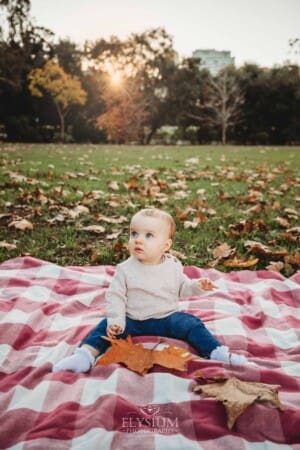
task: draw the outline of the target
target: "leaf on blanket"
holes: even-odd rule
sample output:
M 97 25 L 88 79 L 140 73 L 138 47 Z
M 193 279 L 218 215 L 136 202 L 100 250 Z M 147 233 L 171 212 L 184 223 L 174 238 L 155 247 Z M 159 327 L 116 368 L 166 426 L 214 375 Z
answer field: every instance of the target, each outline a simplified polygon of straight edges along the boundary
M 150 349 L 144 348 L 142 344 L 134 344 L 130 335 L 125 339 L 111 339 L 104 336 L 101 338 L 108 340 L 112 345 L 110 349 L 98 360 L 97 365 L 108 365 L 114 363 L 123 363 L 130 369 L 144 376 L 155 363 L 165 367 L 182 371 L 185 371 L 185 363 L 190 360 L 196 357 L 187 352 L 187 350 L 169 346 L 160 351 L 161 350 Z
M 256 401 L 261 402 L 270 402 L 281 410 L 285 409 L 278 398 L 278 388 L 281 386 L 254 382 L 250 382 L 242 381 L 234 377 L 227 379 L 222 378 L 210 379 L 213 381 L 203 385 L 199 384 L 194 389 L 195 392 L 199 392 L 203 398 L 213 397 L 222 402 L 226 410 L 227 420 L 227 424 L 230 429 L 234 426 L 236 420 L 247 408 L 249 406 Z

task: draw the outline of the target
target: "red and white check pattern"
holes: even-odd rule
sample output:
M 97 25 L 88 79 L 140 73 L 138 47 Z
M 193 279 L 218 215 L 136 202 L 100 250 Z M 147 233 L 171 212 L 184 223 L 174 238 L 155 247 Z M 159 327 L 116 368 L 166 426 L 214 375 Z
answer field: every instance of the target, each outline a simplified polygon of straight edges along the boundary
M 181 309 L 199 316 L 219 340 L 236 352 L 247 356 L 253 365 L 231 368 L 215 361 L 195 360 L 188 362 L 186 372 L 171 371 L 156 365 L 144 378 L 118 364 L 94 367 L 88 374 L 76 374 L 69 372 L 51 373 L 52 364 L 72 352 L 105 314 L 104 295 L 115 269 L 111 266 L 87 267 L 62 267 L 29 257 L 11 259 L 0 265 L 0 449 L 23 450 L 119 450 L 136 448 L 142 450 L 212 450 L 216 449 L 247 450 L 300 449 L 300 272 L 288 279 L 276 273 L 265 271 L 242 271 L 225 274 L 212 269 L 204 270 L 194 267 L 186 267 L 186 274 L 192 278 L 203 276 L 211 279 L 220 288 L 199 297 L 181 301 Z M 203 399 L 192 390 L 195 384 L 194 373 L 200 369 L 204 376 L 233 375 L 243 380 L 280 384 L 279 397 L 286 410 L 282 412 L 273 407 L 255 403 L 237 421 L 233 430 L 228 430 L 223 406 L 212 399 Z M 150 347 L 158 342 L 158 338 L 149 336 L 134 339 Z M 168 340 L 174 344 L 187 348 L 187 344 L 180 341 Z

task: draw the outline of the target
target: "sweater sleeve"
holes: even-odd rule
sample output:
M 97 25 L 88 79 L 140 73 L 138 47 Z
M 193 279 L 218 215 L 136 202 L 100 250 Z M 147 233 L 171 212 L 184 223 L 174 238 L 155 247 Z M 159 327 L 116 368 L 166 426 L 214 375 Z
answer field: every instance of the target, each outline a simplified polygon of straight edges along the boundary
M 127 301 L 127 292 L 126 279 L 124 271 L 118 266 L 117 267 L 116 272 L 107 291 L 105 296 L 106 302 L 107 325 L 118 325 L 124 332 L 125 326 L 126 305 Z
M 179 284 L 179 297 L 185 297 L 198 296 L 204 293 L 205 291 L 199 287 L 198 283 L 199 279 L 191 279 L 185 275 L 183 271 L 183 267 L 181 263 L 180 262 L 178 266 L 179 272 L 178 276 Z

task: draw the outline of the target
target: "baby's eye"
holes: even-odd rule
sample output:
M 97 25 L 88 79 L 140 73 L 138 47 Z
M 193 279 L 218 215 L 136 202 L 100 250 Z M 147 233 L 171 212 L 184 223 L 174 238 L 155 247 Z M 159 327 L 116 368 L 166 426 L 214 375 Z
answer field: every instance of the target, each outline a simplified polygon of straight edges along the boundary
M 146 235 L 146 239 L 150 239 L 153 238 L 153 234 L 149 232 L 147 233 L 146 233 L 145 237 Z
M 138 235 L 139 234 L 135 231 L 131 231 L 130 233 L 130 237 L 132 238 L 136 238 Z

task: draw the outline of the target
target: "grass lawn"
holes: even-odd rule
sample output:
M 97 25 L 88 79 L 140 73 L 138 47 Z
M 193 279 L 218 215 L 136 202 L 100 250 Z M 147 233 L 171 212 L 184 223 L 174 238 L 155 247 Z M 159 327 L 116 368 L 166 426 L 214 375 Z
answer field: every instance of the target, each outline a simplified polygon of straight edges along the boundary
M 204 267 L 213 266 L 220 270 L 237 270 L 248 265 L 251 270 L 263 269 L 276 261 L 275 269 L 288 276 L 299 270 L 299 246 L 300 238 L 299 225 L 300 147 L 273 147 L 193 146 L 189 147 L 161 146 L 134 146 L 1 144 L 0 179 L 0 261 L 22 255 L 29 255 L 63 265 L 116 264 L 128 256 L 126 246 L 129 220 L 133 213 L 145 206 L 162 207 L 174 215 L 177 225 L 177 231 L 173 249 L 181 253 L 182 263 Z

